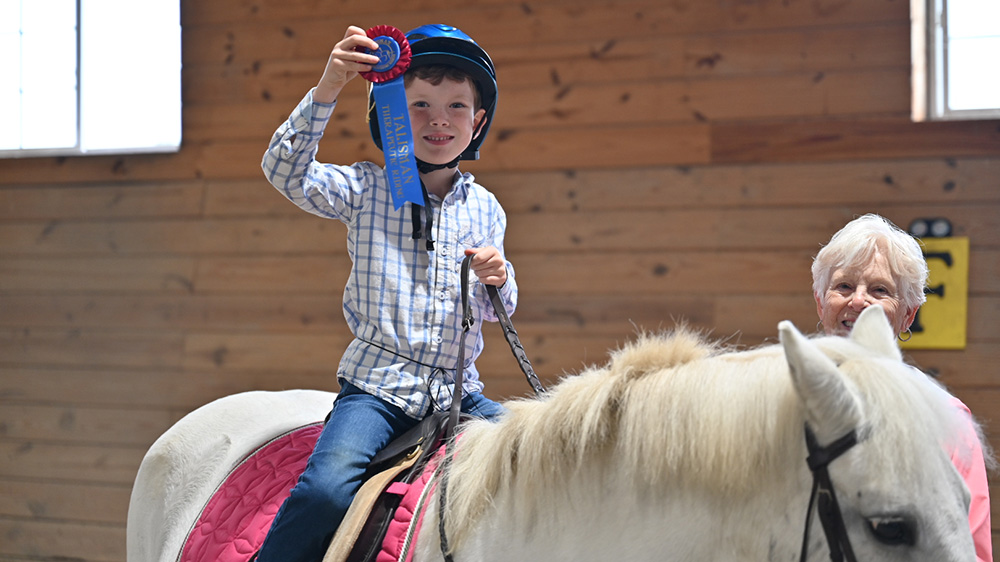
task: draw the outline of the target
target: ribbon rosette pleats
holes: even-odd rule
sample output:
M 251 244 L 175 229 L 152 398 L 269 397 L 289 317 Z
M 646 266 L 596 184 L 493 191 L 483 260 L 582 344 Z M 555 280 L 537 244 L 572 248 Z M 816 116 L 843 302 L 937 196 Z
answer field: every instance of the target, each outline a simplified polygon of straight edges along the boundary
M 397 210 L 407 201 L 417 205 L 423 205 L 424 201 L 413 150 L 413 137 L 409 117 L 403 77 L 411 62 L 411 53 L 409 44 L 403 33 L 395 27 L 382 25 L 367 30 L 366 34 L 378 44 L 378 50 L 372 53 L 379 57 L 379 62 L 368 72 L 361 73 L 362 77 L 372 82 L 372 91 L 375 107 L 375 117 L 378 123 L 393 204 Z

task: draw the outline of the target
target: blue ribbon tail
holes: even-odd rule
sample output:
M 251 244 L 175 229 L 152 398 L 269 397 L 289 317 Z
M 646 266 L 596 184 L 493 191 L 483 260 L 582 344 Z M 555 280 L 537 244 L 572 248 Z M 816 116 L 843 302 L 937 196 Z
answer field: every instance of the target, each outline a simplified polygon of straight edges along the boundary
M 424 202 L 415 157 L 413 153 L 413 137 L 409 117 L 403 77 L 399 77 L 389 81 L 373 84 L 373 94 L 386 166 L 387 177 L 395 210 L 407 202 L 422 206 Z

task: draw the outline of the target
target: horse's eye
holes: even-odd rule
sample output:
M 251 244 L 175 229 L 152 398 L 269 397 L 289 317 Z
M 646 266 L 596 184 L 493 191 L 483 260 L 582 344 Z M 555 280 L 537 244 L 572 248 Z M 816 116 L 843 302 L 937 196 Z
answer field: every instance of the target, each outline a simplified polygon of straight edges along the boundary
M 910 520 L 904 517 L 898 516 L 886 516 L 884 517 L 877 517 L 869 519 L 870 530 L 876 539 L 884 544 L 893 546 L 898 545 L 914 546 L 916 541 L 916 529 L 914 523 Z

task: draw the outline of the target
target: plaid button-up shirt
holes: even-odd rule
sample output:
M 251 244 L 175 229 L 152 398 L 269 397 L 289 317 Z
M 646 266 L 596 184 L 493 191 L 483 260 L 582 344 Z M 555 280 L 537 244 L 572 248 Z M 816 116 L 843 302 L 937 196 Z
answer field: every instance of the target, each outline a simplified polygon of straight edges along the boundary
M 467 173 L 457 175 L 451 191 L 442 199 L 432 196 L 435 250 L 427 251 L 424 240 L 413 240 L 410 203 L 394 210 L 384 168 L 367 161 L 344 167 L 315 161 L 318 144 L 336 104 L 314 103 L 311 91 L 274 135 L 261 164 L 266 177 L 288 200 L 314 215 L 341 220 L 348 226 L 347 247 L 353 266 L 344 292 L 343 307 L 347 323 L 355 337 L 344 353 L 337 376 L 403 409 L 408 415 L 420 419 L 430 410 L 450 407 L 461 329 L 460 267 L 466 248 L 493 246 L 502 251 L 507 218 L 497 199 Z M 481 391 L 483 387 L 474 363 L 484 347 L 479 320 L 497 320 L 485 290 L 473 276 L 470 292 L 475 322 L 466 337 L 464 392 Z M 507 262 L 508 280 L 499 291 L 509 313 L 516 307 L 517 289 L 512 266 Z

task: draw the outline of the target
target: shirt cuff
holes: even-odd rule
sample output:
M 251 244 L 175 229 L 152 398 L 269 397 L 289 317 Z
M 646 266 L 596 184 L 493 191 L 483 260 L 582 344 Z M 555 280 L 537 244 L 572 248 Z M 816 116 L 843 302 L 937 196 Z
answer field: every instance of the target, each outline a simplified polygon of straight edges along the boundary
M 316 101 L 313 98 L 315 87 L 306 94 L 304 101 L 308 100 L 310 105 L 310 118 L 311 132 L 317 132 L 321 134 L 325 128 L 337 104 L 336 100 L 330 103 L 324 103 Z
M 313 98 L 314 87 L 304 97 L 289 117 L 284 135 L 289 140 L 294 139 L 293 148 L 295 152 L 302 150 L 305 145 L 314 144 L 320 140 L 332 114 L 336 106 L 336 101 L 329 103 L 316 102 Z

